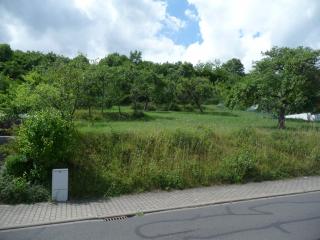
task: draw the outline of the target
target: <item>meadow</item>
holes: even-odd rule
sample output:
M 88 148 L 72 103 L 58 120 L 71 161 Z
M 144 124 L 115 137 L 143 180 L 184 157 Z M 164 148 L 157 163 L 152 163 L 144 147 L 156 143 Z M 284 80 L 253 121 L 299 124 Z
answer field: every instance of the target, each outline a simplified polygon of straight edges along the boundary
M 202 128 L 209 128 L 214 131 L 222 134 L 231 132 L 238 129 L 251 127 L 259 129 L 259 131 L 278 131 L 277 126 L 277 119 L 270 114 L 245 111 L 230 110 L 216 105 L 205 105 L 206 112 L 202 113 L 192 111 L 188 112 L 172 111 L 153 111 L 145 112 L 143 116 L 139 119 L 128 119 L 127 114 L 132 114 L 133 110 L 129 107 L 122 107 L 123 119 L 119 114 L 117 108 L 112 108 L 102 113 L 98 110 L 93 111 L 91 121 L 86 110 L 78 110 L 76 113 L 76 124 L 78 129 L 84 133 L 101 133 L 120 132 L 124 133 L 133 132 L 141 134 L 150 134 L 161 131 L 165 131 L 172 132 L 180 129 L 184 131 L 195 132 Z M 319 129 L 320 123 L 316 122 L 308 122 L 297 120 L 287 120 L 287 126 L 285 131 L 295 131 L 299 130 L 306 131 L 313 131 Z
M 320 168 L 320 124 L 300 121 L 288 121 L 286 129 L 282 130 L 277 129 L 277 120 L 270 115 L 261 113 L 241 111 L 230 111 L 220 106 L 206 106 L 206 113 L 192 112 L 168 112 L 154 111 L 146 112 L 137 119 L 130 119 L 130 108 L 123 107 L 123 116 L 119 117 L 117 109 L 111 109 L 103 113 L 98 110 L 93 111 L 92 118 L 88 120 L 87 111 L 79 110 L 76 114 L 76 126 L 79 131 L 79 136 L 76 153 L 72 162 L 73 170 L 71 176 L 71 192 L 73 197 L 106 197 L 123 194 L 161 189 L 169 190 L 208 185 L 279 179 L 300 176 L 320 174 Z

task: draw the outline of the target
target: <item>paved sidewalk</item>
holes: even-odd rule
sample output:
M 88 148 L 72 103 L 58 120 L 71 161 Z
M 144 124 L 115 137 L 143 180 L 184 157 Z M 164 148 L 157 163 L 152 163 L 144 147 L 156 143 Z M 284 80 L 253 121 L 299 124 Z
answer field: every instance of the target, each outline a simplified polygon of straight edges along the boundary
M 316 191 L 320 191 L 320 177 L 306 177 L 288 180 L 264 182 L 239 185 L 215 186 L 190 189 L 180 191 L 143 193 L 141 194 L 123 196 L 106 200 L 78 203 L 74 202 L 64 203 L 44 203 L 30 204 L 8 205 L 0 205 L 0 230 L 12 228 L 31 226 L 54 223 L 91 219 L 95 219 L 123 215 L 130 215 L 142 212 L 148 212 L 206 205 L 225 202 L 267 197 Z

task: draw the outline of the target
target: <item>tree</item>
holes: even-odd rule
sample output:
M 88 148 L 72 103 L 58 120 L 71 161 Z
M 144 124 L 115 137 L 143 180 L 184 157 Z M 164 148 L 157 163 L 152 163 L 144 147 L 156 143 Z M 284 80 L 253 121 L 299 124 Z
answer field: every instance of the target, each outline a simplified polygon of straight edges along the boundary
M 130 55 L 130 61 L 135 64 L 138 64 L 142 62 L 142 52 L 140 51 L 135 50 L 135 51 L 132 52 L 131 50 Z
M 22 113 L 27 113 L 31 111 L 37 111 L 45 109 L 51 109 L 53 108 L 60 112 L 64 117 L 69 117 L 73 109 L 73 102 L 69 101 L 62 93 L 63 90 L 55 83 L 54 84 L 46 81 L 46 76 L 38 73 L 39 72 L 32 71 L 24 77 L 25 82 L 10 91 L 8 96 L 10 109 L 15 116 Z
M 143 102 L 144 104 L 144 110 L 148 110 L 148 105 L 151 100 L 151 96 L 153 91 L 153 85 L 152 83 L 154 76 L 153 72 L 145 68 L 139 69 L 131 68 L 130 73 L 131 84 L 130 91 L 130 96 L 133 106 L 135 113 L 138 109 L 138 103 Z
M 154 64 L 154 72 L 158 75 L 154 82 L 155 86 L 154 85 L 153 101 L 158 105 L 164 104 L 166 110 L 178 110 L 178 82 L 181 77 L 180 64 L 164 63 L 162 64 Z
M 28 113 L 33 111 L 37 111 L 45 109 L 54 109 L 60 112 L 64 118 L 72 118 L 74 113 L 80 102 L 84 81 L 84 74 L 89 62 L 84 60 L 84 58 L 74 58 L 71 62 L 61 61 L 52 62 L 51 66 L 43 66 L 31 71 L 24 75 L 20 84 L 11 84 L 4 102 L 2 96 L 0 100 L 1 107 L 6 109 L 6 115 L 15 117 L 16 118 L 22 113 Z
M 319 91 L 320 87 L 319 74 L 319 69 L 318 65 L 320 53 L 309 48 L 300 47 L 296 48 L 281 48 L 275 47 L 264 53 L 264 58 L 256 63 L 253 70 L 248 77 L 246 81 L 239 84 L 233 90 L 234 94 L 233 101 L 244 102 L 245 100 L 247 106 L 255 104 L 258 104 L 260 110 L 270 112 L 276 115 L 278 119 L 278 127 L 281 129 L 285 128 L 285 115 L 305 111 L 315 111 L 319 103 Z M 246 93 L 250 92 L 254 95 L 249 99 L 245 99 Z
M 85 72 L 84 80 L 81 84 L 81 93 L 82 91 L 81 100 L 82 106 L 86 106 L 88 108 L 89 114 L 90 119 L 91 117 L 91 108 L 97 106 L 99 102 L 99 97 L 100 99 L 103 94 L 103 90 L 104 90 L 101 84 L 104 79 L 102 74 L 99 71 L 99 69 L 97 65 L 90 65 L 86 71 Z
M 102 69 L 104 82 L 105 82 L 105 102 L 110 106 L 117 106 L 119 114 L 121 115 L 121 105 L 130 103 L 130 91 L 134 75 L 136 74 L 132 74 L 129 62 L 122 65 L 109 67 L 105 65 L 101 65 L 100 68 Z
M 208 79 L 199 77 L 193 77 L 191 78 L 181 78 L 179 86 L 180 90 L 180 95 L 187 96 L 187 97 L 193 104 L 197 106 L 201 113 L 203 112 L 203 108 L 202 105 L 207 99 L 213 95 L 213 89 L 212 85 Z
M 6 44 L 0 44 L 0 62 L 5 62 L 11 59 L 12 55 L 13 55 L 13 51 L 11 50 L 10 45 Z
M 216 77 L 215 88 L 221 100 L 227 105 L 231 94 L 233 93 L 233 87 L 239 82 L 241 82 L 242 78 L 245 76 L 244 67 L 240 60 L 235 58 L 232 58 L 226 62 L 221 65 L 216 67 L 215 72 Z
M 49 69 L 43 73 L 44 77 L 48 83 L 58 89 L 59 89 L 59 98 L 63 103 L 64 101 L 66 106 L 65 113 L 71 117 L 73 117 L 75 111 L 79 106 L 81 102 L 83 91 L 83 85 L 85 81 L 85 76 L 86 70 L 89 66 L 89 63 L 84 62 L 78 58 L 73 60 L 67 64 L 63 64 L 59 63 L 53 66 Z
M 200 77 L 204 77 L 208 78 L 210 82 L 215 83 L 219 78 L 217 75 L 217 70 L 219 66 L 214 63 L 210 62 L 205 62 L 207 63 L 198 63 L 195 67 L 195 71 L 196 75 Z
M 111 67 L 115 67 L 120 66 L 128 62 L 129 62 L 129 60 L 127 56 L 118 54 L 119 53 L 112 53 L 107 56 L 99 61 L 99 65 L 101 65 Z
M 240 59 L 234 58 L 233 58 L 221 65 L 222 69 L 226 70 L 228 73 L 240 76 L 245 76 L 244 67 Z

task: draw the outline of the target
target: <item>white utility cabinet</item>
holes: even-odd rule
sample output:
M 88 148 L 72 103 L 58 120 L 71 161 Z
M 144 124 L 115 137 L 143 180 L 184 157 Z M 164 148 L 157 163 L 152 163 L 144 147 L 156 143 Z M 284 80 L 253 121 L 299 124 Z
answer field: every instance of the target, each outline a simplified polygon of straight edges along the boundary
M 64 202 L 68 200 L 68 169 L 53 169 L 52 172 L 52 199 L 53 201 Z

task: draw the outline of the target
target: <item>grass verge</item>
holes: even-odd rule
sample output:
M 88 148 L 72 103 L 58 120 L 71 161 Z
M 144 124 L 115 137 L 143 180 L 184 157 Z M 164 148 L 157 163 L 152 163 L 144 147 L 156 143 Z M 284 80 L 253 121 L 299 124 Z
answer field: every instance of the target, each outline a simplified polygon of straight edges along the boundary
M 315 175 L 320 173 L 320 135 L 318 131 L 300 130 L 287 130 L 283 131 L 259 129 L 250 127 L 238 129 L 225 133 L 202 127 L 194 131 L 154 131 L 148 134 L 140 132 L 112 132 L 98 134 L 80 133 L 77 152 L 72 162 L 71 179 L 71 193 L 73 197 L 106 197 L 135 192 L 147 191 L 157 189 L 179 189 L 225 183 L 241 183 L 249 181 L 255 181 L 270 180 L 307 175 Z

